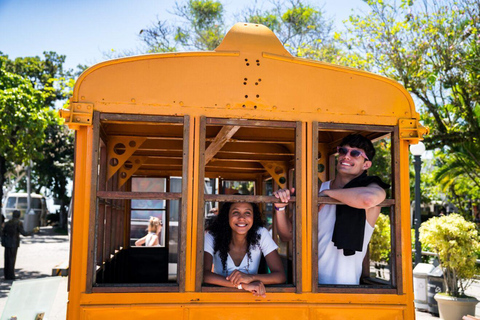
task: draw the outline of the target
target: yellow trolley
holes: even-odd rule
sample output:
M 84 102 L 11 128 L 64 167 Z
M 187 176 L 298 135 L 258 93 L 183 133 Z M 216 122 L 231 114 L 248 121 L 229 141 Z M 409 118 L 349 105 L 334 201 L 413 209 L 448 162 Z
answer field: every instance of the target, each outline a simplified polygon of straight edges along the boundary
M 425 132 L 409 93 L 397 82 L 371 73 L 291 56 L 268 28 L 257 24 L 237 23 L 215 51 L 155 54 L 131 57 L 100 63 L 86 70 L 76 82 L 69 109 L 60 111 L 69 127 L 76 131 L 73 217 L 68 312 L 68 319 L 349 319 L 414 319 L 410 225 L 408 144 L 419 142 Z M 361 285 L 356 286 L 326 286 L 317 284 L 317 208 L 320 203 L 336 203 L 331 199 L 318 199 L 318 182 L 330 179 L 335 175 L 335 155 L 337 143 L 349 133 L 359 133 L 373 140 L 388 139 L 391 162 L 391 193 L 381 205 L 390 219 L 391 247 L 390 262 L 377 273 L 366 255 Z M 267 287 L 267 298 L 257 298 L 247 292 L 202 284 L 204 225 L 213 209 L 225 201 L 251 201 L 260 203 L 285 265 L 288 280 L 285 284 Z M 293 212 L 294 236 L 290 243 L 283 243 L 276 234 L 271 192 L 277 189 L 292 186 L 297 190 L 290 206 Z M 134 247 L 133 242 L 143 235 L 150 215 L 159 217 L 163 223 L 160 246 L 154 248 Z

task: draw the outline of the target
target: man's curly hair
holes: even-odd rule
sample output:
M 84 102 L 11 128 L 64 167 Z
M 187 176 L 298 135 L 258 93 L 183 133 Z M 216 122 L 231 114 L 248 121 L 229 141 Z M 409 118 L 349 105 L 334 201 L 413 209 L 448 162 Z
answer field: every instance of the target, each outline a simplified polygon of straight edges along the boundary
M 232 230 L 229 224 L 229 212 L 233 203 L 229 202 L 225 202 L 221 207 L 218 215 L 209 227 L 209 231 L 214 239 L 214 254 L 218 251 L 222 262 L 224 272 L 227 272 L 226 264 L 229 250 L 229 246 L 232 238 Z M 253 209 L 253 224 L 247 234 L 247 255 L 249 260 L 251 260 L 251 253 L 250 251 L 259 245 L 260 236 L 257 232 L 259 228 L 265 226 L 258 207 L 255 203 L 250 203 Z

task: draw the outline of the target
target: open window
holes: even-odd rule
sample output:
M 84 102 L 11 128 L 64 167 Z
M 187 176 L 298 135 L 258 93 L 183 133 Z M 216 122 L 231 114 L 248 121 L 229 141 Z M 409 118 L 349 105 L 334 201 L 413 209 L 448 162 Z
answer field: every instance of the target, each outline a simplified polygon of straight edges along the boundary
M 211 118 L 202 117 L 200 125 L 200 155 L 199 176 L 200 190 L 198 207 L 205 210 L 198 213 L 196 284 L 196 291 L 230 291 L 234 289 L 203 284 L 203 255 L 204 236 L 210 220 L 215 219 L 213 212 L 227 202 L 252 202 L 258 204 L 265 224 L 278 246 L 288 281 L 284 284 L 267 286 L 267 292 L 292 292 L 301 291 L 301 255 L 297 255 L 301 244 L 301 205 L 295 202 L 295 196 L 289 205 L 293 227 L 293 241 L 284 244 L 277 235 L 272 203 L 278 201 L 271 193 L 279 188 L 295 187 L 294 181 L 301 181 L 302 137 L 302 122 L 260 121 Z M 268 272 L 268 268 L 260 262 L 259 273 Z M 297 198 L 302 191 L 298 186 Z
M 87 292 L 151 292 L 180 291 L 184 290 L 185 240 L 186 203 L 181 200 L 186 197 L 186 187 L 183 181 L 188 181 L 188 143 L 189 117 L 106 114 L 95 112 L 94 117 L 94 141 L 93 148 L 94 160 L 92 174 L 91 223 L 90 227 L 95 236 L 90 239 L 89 271 L 87 275 Z M 152 227 L 149 222 L 152 217 L 156 224 Z
M 322 222 L 319 216 L 318 206 L 322 204 L 340 204 L 337 200 L 327 197 L 319 197 L 318 193 L 323 183 L 334 179 L 336 173 L 337 147 L 344 137 L 350 134 L 360 134 L 372 141 L 377 152 L 372 162 L 372 166 L 368 171 L 368 175 L 377 175 L 385 182 L 391 185 L 386 191 L 387 195 L 385 200 L 380 204 L 381 212 L 377 220 L 373 234 L 362 265 L 362 271 L 359 285 L 334 285 L 326 283 L 319 284 L 318 258 L 320 250 L 317 236 L 312 237 L 312 289 L 317 292 L 360 293 L 402 293 L 401 270 L 401 256 L 400 232 L 401 224 L 399 202 L 399 170 L 398 166 L 399 152 L 399 140 L 398 133 L 393 126 L 374 126 L 318 123 L 314 122 L 312 128 L 313 133 L 312 160 L 312 175 L 314 179 L 312 194 L 312 213 L 313 227 L 312 234 L 317 235 Z

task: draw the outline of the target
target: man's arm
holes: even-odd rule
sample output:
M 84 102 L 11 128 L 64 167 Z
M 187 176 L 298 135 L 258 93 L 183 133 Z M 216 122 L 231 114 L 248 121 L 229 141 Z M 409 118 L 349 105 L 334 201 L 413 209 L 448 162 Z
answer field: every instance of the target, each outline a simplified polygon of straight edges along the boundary
M 368 223 L 372 226 L 374 226 L 380 212 L 380 208 L 375 207 L 386 198 L 386 191 L 376 184 L 372 183 L 366 187 L 362 187 L 342 189 L 331 189 L 322 191 L 322 193 L 347 205 L 354 208 L 365 209 Z

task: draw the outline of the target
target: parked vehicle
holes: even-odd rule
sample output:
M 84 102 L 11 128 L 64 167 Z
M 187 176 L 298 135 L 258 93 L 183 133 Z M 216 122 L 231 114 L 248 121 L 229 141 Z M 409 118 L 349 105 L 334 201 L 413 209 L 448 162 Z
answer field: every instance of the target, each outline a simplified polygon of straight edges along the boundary
M 14 210 L 19 210 L 21 214 L 21 218 L 23 221 L 27 208 L 27 201 L 28 193 L 10 193 L 8 196 L 2 209 L 2 213 L 5 217 L 8 220 L 12 218 L 12 214 Z M 46 200 L 44 196 L 39 194 L 31 193 L 31 208 L 38 217 L 39 221 L 38 220 L 39 225 L 47 225 L 47 215 L 49 214 L 48 209 L 46 204 Z

